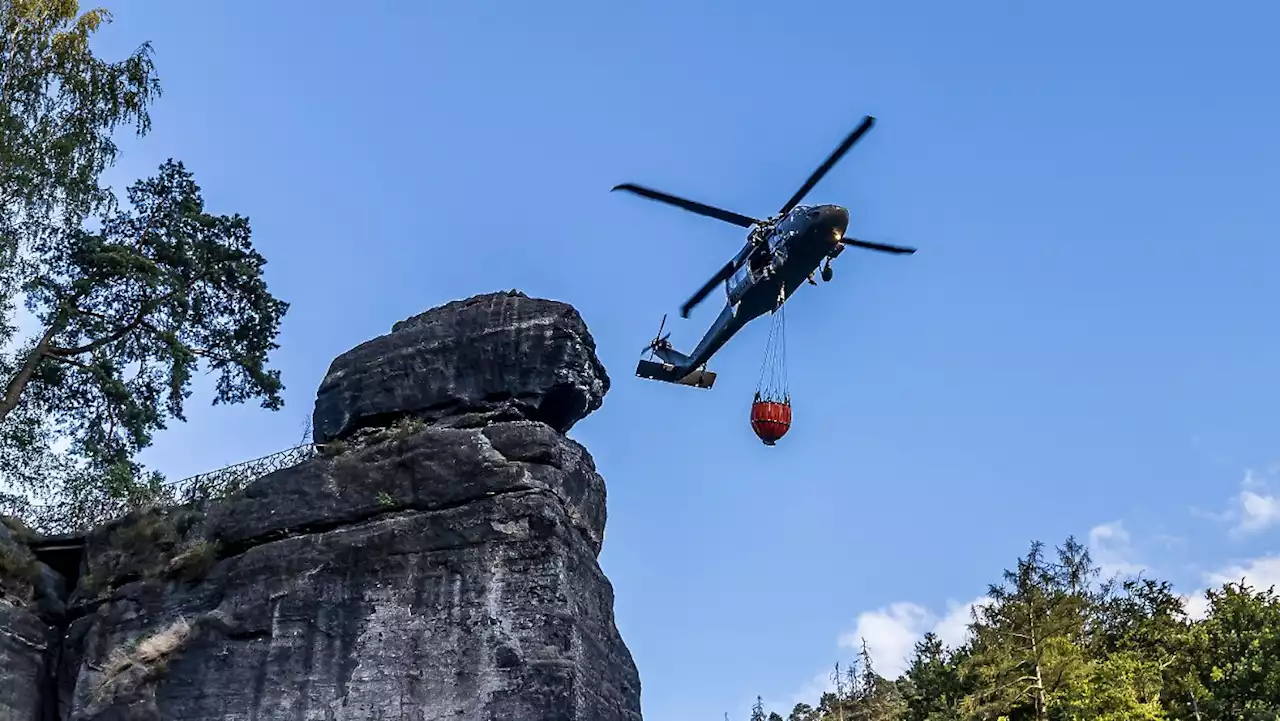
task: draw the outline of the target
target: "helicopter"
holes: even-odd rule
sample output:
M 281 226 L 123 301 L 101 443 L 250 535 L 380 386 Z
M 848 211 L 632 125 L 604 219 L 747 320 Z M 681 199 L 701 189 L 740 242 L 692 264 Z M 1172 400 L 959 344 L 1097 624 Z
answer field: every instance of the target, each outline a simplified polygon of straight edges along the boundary
M 611 191 L 626 191 L 748 229 L 747 239 L 740 251 L 714 274 L 680 309 L 683 318 L 721 283 L 725 283 L 726 303 L 691 354 L 679 353 L 669 341 L 669 331 L 664 337 L 665 315 L 654 340 L 642 350 L 656 356 L 661 362 L 641 359 L 636 372 L 639 377 L 707 389 L 714 385 L 716 374 L 706 369 L 706 362 L 751 320 L 776 311 L 806 282 L 815 286 L 814 273 L 819 271 L 824 282 L 833 280 L 832 261 L 850 246 L 894 254 L 914 254 L 917 249 L 862 240 L 845 236 L 851 216 L 846 208 L 835 204 L 800 205 L 807 194 L 875 123 L 874 117 L 867 115 L 776 214 L 758 219 L 631 183 L 616 185 Z

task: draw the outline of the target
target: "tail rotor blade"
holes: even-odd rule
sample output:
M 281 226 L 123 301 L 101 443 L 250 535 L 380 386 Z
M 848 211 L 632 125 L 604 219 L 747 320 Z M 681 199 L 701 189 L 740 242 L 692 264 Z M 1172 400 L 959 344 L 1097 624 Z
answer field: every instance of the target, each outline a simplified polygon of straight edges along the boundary
M 664 336 L 662 332 L 665 327 L 665 322 L 667 318 L 667 314 L 664 314 L 657 333 L 654 340 L 649 343 L 641 352 L 651 351 L 662 345 L 670 336 L 670 331 Z
M 784 215 L 796 207 L 800 202 L 825 175 L 862 136 L 873 126 L 875 119 L 871 116 L 865 116 L 863 120 L 826 160 L 806 181 L 790 200 L 782 208 L 778 214 Z
M 914 254 L 917 249 L 909 247 L 878 243 L 845 237 L 840 242 L 849 245 L 884 252 L 898 254 Z
M 670 333 L 665 334 L 656 338 L 648 344 L 642 349 L 642 353 L 654 350 L 663 346 L 670 336 Z
M 624 190 L 654 200 L 670 204 L 698 214 L 713 218 L 745 228 L 757 225 L 760 221 L 741 214 L 719 208 L 630 183 L 624 183 L 614 187 L 611 191 Z
M 701 288 L 681 307 L 681 317 L 688 318 L 691 309 L 699 303 L 714 289 L 716 285 L 722 282 L 731 276 L 736 269 L 736 265 L 732 261 L 727 263 Z

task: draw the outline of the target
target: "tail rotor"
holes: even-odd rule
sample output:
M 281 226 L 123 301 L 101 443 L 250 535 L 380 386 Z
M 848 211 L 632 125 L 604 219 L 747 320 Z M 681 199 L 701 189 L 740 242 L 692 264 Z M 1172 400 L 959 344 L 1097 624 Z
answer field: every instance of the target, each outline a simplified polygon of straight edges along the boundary
M 642 349 L 642 353 L 649 352 L 651 359 L 655 351 L 662 349 L 671 349 L 672 345 L 669 341 L 670 331 L 663 335 L 662 332 L 665 327 L 665 322 L 668 317 L 664 314 L 657 333 L 654 339 Z

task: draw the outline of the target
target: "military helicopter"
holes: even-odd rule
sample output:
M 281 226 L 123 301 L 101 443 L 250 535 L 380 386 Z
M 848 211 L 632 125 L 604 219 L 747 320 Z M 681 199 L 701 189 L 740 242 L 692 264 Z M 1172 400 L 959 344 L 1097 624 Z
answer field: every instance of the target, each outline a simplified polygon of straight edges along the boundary
M 742 249 L 680 308 L 683 318 L 720 283 L 725 283 L 726 305 L 690 355 L 677 351 L 662 332 L 665 316 L 655 339 L 641 352 L 652 352 L 662 363 L 641 359 L 636 374 L 644 378 L 708 389 L 715 383 L 715 373 L 706 370 L 706 362 L 751 320 L 777 310 L 806 282 L 817 285 L 813 277 L 821 265 L 821 277 L 825 283 L 833 278 L 831 263 L 848 245 L 895 254 L 913 254 L 917 249 L 861 240 L 845 236 L 850 216 L 847 209 L 838 205 L 800 205 L 801 201 L 857 141 L 874 125 L 874 118 L 867 115 L 774 216 L 758 219 L 630 183 L 618 184 L 611 191 L 623 190 L 745 228 L 750 232 Z

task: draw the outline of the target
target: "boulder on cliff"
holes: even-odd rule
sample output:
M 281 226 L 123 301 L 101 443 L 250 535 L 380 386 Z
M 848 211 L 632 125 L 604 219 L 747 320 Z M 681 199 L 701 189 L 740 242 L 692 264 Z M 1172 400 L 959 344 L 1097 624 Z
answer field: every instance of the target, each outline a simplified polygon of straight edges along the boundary
M 533 298 L 514 290 L 452 302 L 394 324 L 391 333 L 363 343 L 334 360 L 319 389 L 313 419 L 313 434 L 317 444 L 343 438 L 364 426 L 387 426 L 391 420 L 407 415 L 430 421 L 451 417 L 477 422 L 496 418 L 537 420 L 563 433 L 600 406 L 610 381 L 595 352 L 595 343 L 577 309 L 563 302 Z
M 580 317 L 567 305 L 504 292 L 447 305 L 396 325 L 394 332 L 341 356 L 325 381 L 316 404 L 317 436 L 336 440 L 319 457 L 266 476 L 223 501 L 134 513 L 90 533 L 57 667 L 57 707 L 63 720 L 252 718 L 640 721 L 639 675 L 614 623 L 612 587 L 597 563 L 606 522 L 604 482 L 586 449 L 562 432 L 600 404 L 609 384 Z

